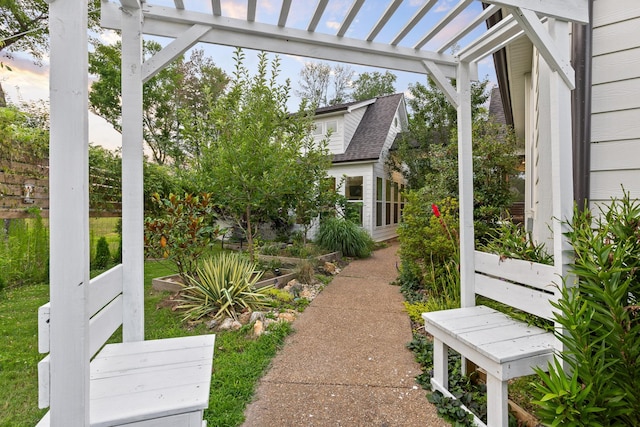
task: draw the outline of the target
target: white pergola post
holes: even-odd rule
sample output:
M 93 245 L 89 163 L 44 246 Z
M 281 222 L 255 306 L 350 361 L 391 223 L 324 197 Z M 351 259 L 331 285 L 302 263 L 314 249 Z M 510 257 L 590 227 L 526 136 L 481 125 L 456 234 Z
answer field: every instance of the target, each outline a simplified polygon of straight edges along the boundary
M 121 15 L 122 23 L 122 200 L 123 298 L 124 309 L 123 320 L 123 342 L 144 340 L 144 236 L 143 223 L 144 219 L 143 176 L 143 137 L 142 44 L 142 11 L 138 0 L 122 1 L 123 7 Z
M 50 41 L 50 227 L 50 391 L 50 425 L 55 427 L 84 426 L 89 424 L 89 323 L 86 300 L 88 295 L 89 275 L 88 176 L 88 95 L 87 2 L 83 0 L 56 0 L 51 2 L 49 17 Z
M 461 307 L 470 307 L 475 305 L 474 272 L 474 230 L 473 207 L 473 174 L 472 141 L 471 87 L 470 63 L 461 61 L 458 66 L 457 83 L 458 104 L 457 109 L 458 153 L 459 194 L 460 240 L 460 267 Z
M 550 109 L 550 131 L 553 214 L 553 225 L 554 243 L 553 252 L 557 274 L 564 278 L 568 278 L 568 266 L 572 262 L 573 252 L 572 246 L 565 234 L 568 230 L 567 221 L 571 220 L 573 215 L 573 163 L 571 113 L 571 95 L 572 85 L 563 76 L 562 71 L 554 71 L 550 78 L 550 92 L 551 96 Z M 561 54 L 569 57 L 570 45 L 570 34 L 571 26 L 569 22 L 556 20 L 550 20 L 548 24 L 549 32 L 554 41 L 557 48 L 562 49 Z M 565 286 L 571 286 L 571 282 L 567 282 Z

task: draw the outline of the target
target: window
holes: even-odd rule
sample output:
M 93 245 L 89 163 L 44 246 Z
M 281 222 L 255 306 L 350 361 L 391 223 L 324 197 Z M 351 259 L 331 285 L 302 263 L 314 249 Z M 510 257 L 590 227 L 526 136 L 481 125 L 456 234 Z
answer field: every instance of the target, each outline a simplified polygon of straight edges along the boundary
M 335 134 L 336 133 L 338 129 L 338 125 L 337 120 L 332 120 L 334 121 L 330 121 L 326 122 L 326 131 L 327 133 L 330 132 L 333 134 Z
M 313 131 L 313 135 L 316 136 L 321 136 L 323 133 L 323 128 L 321 123 L 318 123 L 314 125 Z
M 385 208 L 386 219 L 385 224 L 390 226 L 391 222 L 391 211 L 392 207 L 391 198 L 392 193 L 391 190 L 391 186 L 392 182 L 388 180 L 386 180 L 386 192 L 385 197 L 386 203 Z
M 399 191 L 398 184 L 397 182 L 393 182 L 393 198 L 394 204 L 393 208 L 394 210 L 394 214 L 393 223 L 396 224 L 399 222 Z
M 402 219 L 404 208 L 406 195 L 405 197 L 405 188 L 404 184 L 401 184 L 400 187 L 400 221 L 402 221 Z
M 347 177 L 346 180 L 345 196 L 347 199 L 347 214 L 352 220 L 356 220 L 361 226 L 363 223 L 363 176 L 358 176 L 356 177 Z
M 376 226 L 383 226 L 383 180 L 381 177 L 377 177 L 376 180 Z

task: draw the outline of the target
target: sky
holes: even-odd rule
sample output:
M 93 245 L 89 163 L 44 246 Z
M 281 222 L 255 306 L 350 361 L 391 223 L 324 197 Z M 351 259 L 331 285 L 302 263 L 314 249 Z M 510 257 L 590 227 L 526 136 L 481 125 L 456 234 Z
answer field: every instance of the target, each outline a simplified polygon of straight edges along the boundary
M 21 52 L 0 60 L 12 70 L 0 69 L 0 81 L 9 101 L 15 103 L 49 99 L 49 70 L 48 57 L 44 57 L 40 64 L 36 64 L 28 53 Z M 367 0 L 345 36 L 359 38 L 366 37 L 388 4 L 390 0 Z M 280 81 L 290 80 L 293 91 L 288 106 L 291 111 L 296 111 L 299 100 L 295 92 L 299 87 L 299 74 L 305 63 L 316 60 L 296 56 L 280 55 Z M 406 46 L 413 46 L 431 26 L 443 17 L 456 4 L 458 0 L 439 0 L 436 4 L 400 44 Z M 89 124 L 89 142 L 110 149 L 117 149 L 121 144 L 121 136 L 103 119 L 90 113 Z M 422 0 L 404 0 L 384 30 L 376 37 L 375 41 L 389 43 L 402 25 L 408 21 L 425 1 Z M 321 33 L 335 34 L 351 5 L 352 0 L 330 0 L 316 31 Z M 466 11 L 449 24 L 440 35 L 425 45 L 425 49 L 437 49 L 449 37 L 454 34 L 481 10 L 481 2 L 474 1 L 471 10 Z M 317 0 L 293 0 L 287 23 L 288 27 L 306 29 L 314 9 Z M 233 69 L 233 48 L 200 43 L 193 48 L 203 49 L 212 60 L 229 75 Z M 256 16 L 256 22 L 276 23 L 283 0 L 259 0 Z M 222 0 L 222 16 L 246 19 L 246 0 Z M 418 82 L 425 83 L 425 75 L 392 71 L 397 77 L 395 87 L 398 92 L 403 92 L 408 96 L 409 85 Z M 488 57 L 478 63 L 479 77 L 489 79 L 489 88 L 497 84 L 492 59 Z M 211 13 L 211 0 L 183 0 L 187 9 Z M 245 49 L 245 64 L 249 70 L 255 70 L 258 52 Z M 115 32 L 107 31 L 99 36 L 104 43 L 114 43 L 119 37 Z M 363 72 L 386 71 L 382 69 L 351 65 L 356 77 Z M 483 25 L 464 38 L 461 43 L 477 38 L 484 29 Z M 173 0 L 148 0 L 149 4 L 173 6 Z M 172 40 L 146 36 L 165 45 Z M 90 75 L 90 81 L 96 78 Z M 324 61 L 330 65 L 337 64 Z

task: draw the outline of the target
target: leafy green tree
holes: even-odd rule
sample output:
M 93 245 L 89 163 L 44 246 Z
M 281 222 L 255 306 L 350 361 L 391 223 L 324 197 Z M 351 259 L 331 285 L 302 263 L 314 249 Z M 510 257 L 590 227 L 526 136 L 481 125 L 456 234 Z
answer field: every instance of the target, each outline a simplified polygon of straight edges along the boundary
M 154 161 L 160 164 L 180 163 L 199 156 L 201 152 L 201 140 L 198 132 L 184 132 L 183 121 L 189 120 L 190 129 L 194 129 L 193 123 L 201 123 L 203 118 L 208 115 L 208 105 L 204 100 L 212 97 L 216 98 L 223 92 L 228 80 L 224 72 L 199 50 L 194 50 L 187 62 L 181 56 L 144 84 L 143 117 L 143 138 L 151 150 Z M 99 77 L 92 85 L 89 100 L 92 111 L 110 123 L 117 131 L 121 132 L 121 42 L 113 45 L 98 45 L 89 57 L 89 71 Z M 160 44 L 148 40 L 144 45 L 144 56 L 149 57 L 162 50 Z
M 253 253 L 253 239 L 257 222 L 280 211 L 286 212 L 295 206 L 299 191 L 306 185 L 312 185 L 324 169 L 326 148 L 312 143 L 313 116 L 304 100 L 297 114 L 290 114 L 287 110 L 290 88 L 289 83 L 278 84 L 279 60 L 276 56 L 270 65 L 266 53 L 260 53 L 256 75 L 252 76 L 243 64 L 244 54 L 240 49 L 235 52 L 235 68 L 230 89 L 216 104 L 210 117 L 212 127 L 217 132 L 216 139 L 205 149 L 199 173 L 204 186 L 216 192 L 219 204 L 233 221 L 245 231 L 250 252 Z
M 31 113 L 26 112 L 15 106 L 8 106 L 10 107 L 0 108 L 0 157 L 7 160 L 22 159 L 29 158 L 35 160 L 40 160 L 48 157 L 48 146 L 49 132 L 47 127 L 41 126 L 42 122 L 42 118 L 34 117 Z
M 40 59 L 49 50 L 48 33 L 49 3 L 45 0 L 0 0 L 0 40 L 4 41 L 0 48 L 0 55 L 9 55 L 13 52 L 27 52 L 35 58 Z M 89 28 L 94 31 L 100 30 L 99 22 L 100 0 L 89 0 Z
M 355 101 L 361 101 L 374 98 L 381 96 L 390 95 L 396 92 L 394 85 L 398 76 L 388 71 L 381 73 L 376 71 L 371 73 L 365 72 L 360 74 L 357 79 L 353 82 L 353 91 L 350 97 Z

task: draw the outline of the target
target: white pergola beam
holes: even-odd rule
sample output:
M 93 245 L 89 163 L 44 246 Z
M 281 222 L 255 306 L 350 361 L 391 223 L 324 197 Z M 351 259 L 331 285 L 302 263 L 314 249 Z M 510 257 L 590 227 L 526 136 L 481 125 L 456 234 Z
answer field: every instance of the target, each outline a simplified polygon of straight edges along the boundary
M 517 8 L 512 11 L 512 14 L 521 27 L 549 65 L 553 71 L 558 72 L 561 77 L 571 89 L 575 89 L 575 73 L 570 64 L 569 55 L 562 54 L 555 42 L 538 18 L 535 12 L 521 8 Z
M 197 24 L 194 25 L 152 57 L 145 61 L 142 67 L 142 81 L 146 82 L 164 68 L 168 64 L 198 42 L 210 29 L 210 27 Z
M 588 9 L 588 0 L 485 0 L 486 2 L 509 8 L 521 8 L 530 10 L 546 16 L 568 21 L 585 24 L 589 22 Z
M 323 34 L 259 23 L 248 23 L 243 20 L 213 16 L 196 12 L 184 11 L 177 13 L 174 9 L 146 4 L 145 9 L 144 33 L 165 37 L 176 38 L 194 24 L 208 25 L 214 31 L 210 31 L 200 39 L 205 42 L 315 58 L 330 61 L 343 62 L 409 72 L 425 73 L 421 60 L 429 60 L 439 65 L 446 77 L 455 78 L 457 61 L 453 56 L 424 51 L 416 51 L 410 48 L 398 47 L 380 43 L 375 43 Z M 120 30 L 119 10 L 115 4 L 103 2 L 101 15 L 103 27 Z
M 212 10 L 213 15 L 216 16 L 221 16 L 222 14 L 220 0 L 211 0 Z
M 461 61 L 470 62 L 477 61 L 489 55 L 504 46 L 505 44 L 524 32 L 519 27 L 517 22 L 511 14 L 503 19 L 497 24 L 492 27 L 485 33 L 477 39 L 472 42 L 458 53 L 458 56 Z
M 139 9 L 141 8 L 141 4 L 140 0 L 120 0 L 121 5 L 126 9 Z
M 499 10 L 499 7 L 495 5 L 489 5 L 482 13 L 477 16 L 470 22 L 465 27 L 446 42 L 436 50 L 439 53 L 444 53 L 447 49 L 451 47 L 469 33 L 473 30 L 480 24 L 485 22 L 485 21 Z
M 183 0 L 174 0 L 174 4 L 176 8 L 176 9 L 183 10 L 184 8 L 184 4 Z
M 343 22 L 337 34 L 337 36 L 341 37 L 345 35 L 356 16 L 363 4 L 365 0 L 355 0 L 352 5 Z
M 430 74 L 436 85 L 444 94 L 453 107 L 457 109 L 459 105 L 458 96 L 456 90 L 450 82 L 445 76 L 440 69 L 438 65 L 430 61 L 422 61 L 425 68 L 429 74 Z
M 395 46 L 401 42 L 408 33 L 409 33 L 437 2 L 437 0 L 428 0 L 414 15 L 410 20 L 400 31 L 394 38 L 391 44 Z
M 414 47 L 414 49 L 420 49 L 427 43 L 437 34 L 443 29 L 469 5 L 473 0 L 461 0 L 457 5 L 452 8 L 446 16 L 441 19 L 438 23 L 433 26 L 430 30 Z
M 253 22 L 255 21 L 256 13 L 257 0 L 248 0 L 247 11 L 247 21 L 249 22 Z
M 142 67 L 143 54 L 142 45 L 142 29 L 143 13 L 140 9 L 131 12 L 121 11 L 122 37 L 122 196 L 123 300 L 123 342 L 140 341 L 144 340 L 144 261 L 143 155 L 143 100 Z
M 84 426 L 89 425 L 89 321 L 86 301 L 88 297 L 89 267 L 88 116 L 88 99 L 87 2 L 72 0 L 58 0 L 49 4 L 50 76 L 50 215 L 49 219 L 50 233 L 50 353 L 50 423 L 51 427 Z
M 373 41 L 375 38 L 393 15 L 404 0 L 395 0 L 390 3 L 380 19 L 377 22 L 366 38 L 367 41 Z
M 279 18 L 278 22 L 278 26 L 281 27 L 285 27 L 288 17 L 290 10 L 292 0 L 283 0 L 283 1 Z
M 329 0 L 319 0 L 314 12 L 313 16 L 306 31 L 312 32 L 315 31 L 320 20 L 325 10 Z

